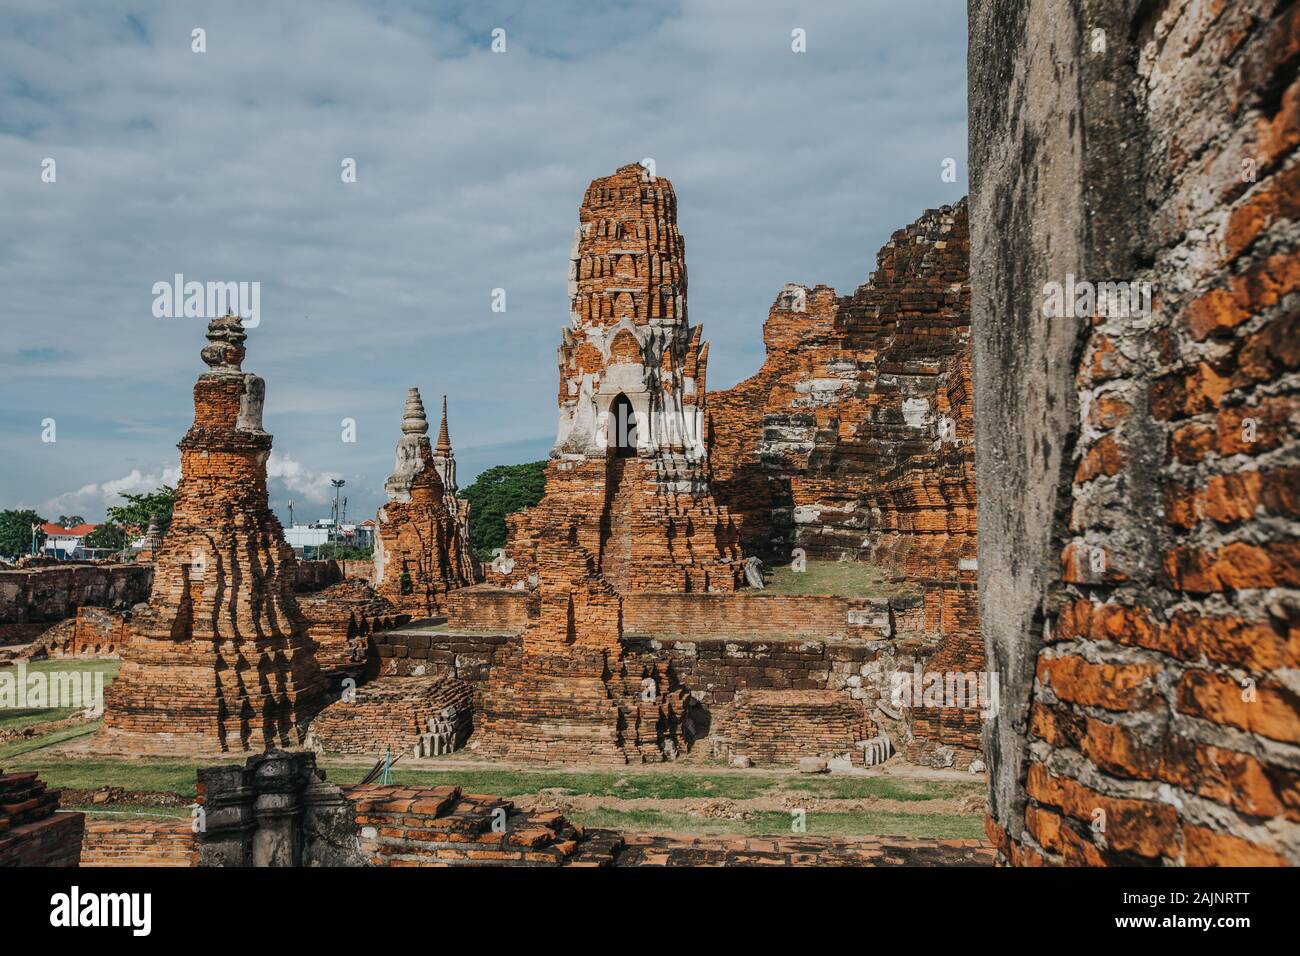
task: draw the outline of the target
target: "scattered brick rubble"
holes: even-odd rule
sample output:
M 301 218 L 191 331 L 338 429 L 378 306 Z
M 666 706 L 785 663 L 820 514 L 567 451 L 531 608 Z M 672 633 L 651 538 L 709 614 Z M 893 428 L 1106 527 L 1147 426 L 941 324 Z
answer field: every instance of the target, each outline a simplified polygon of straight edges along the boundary
M 171 526 L 155 559 L 153 588 L 148 607 L 134 614 L 120 672 L 107 691 L 104 725 L 93 741 L 96 749 L 133 753 L 202 753 L 257 750 L 298 744 L 323 700 L 324 684 L 294 592 L 296 563 L 280 524 L 268 507 L 266 465 L 273 438 L 262 429 L 263 379 L 241 371 L 246 336 L 239 317 L 227 316 L 211 321 L 202 355 L 210 370 L 200 376 L 194 390 L 195 423 L 180 443 L 181 473 Z
M 311 753 L 272 752 L 251 758 L 245 766 L 227 765 L 200 769 L 198 790 L 203 826 L 194 828 L 189 820 L 137 822 L 93 821 L 86 831 L 83 861 L 89 866 L 455 866 L 574 867 L 821 865 L 858 866 L 937 865 L 989 865 L 994 850 L 982 841 L 891 838 L 833 838 L 798 835 L 761 837 L 626 834 L 576 825 L 554 810 L 523 810 L 498 797 L 466 793 L 455 785 L 427 788 L 372 784 L 341 788 L 326 782 Z

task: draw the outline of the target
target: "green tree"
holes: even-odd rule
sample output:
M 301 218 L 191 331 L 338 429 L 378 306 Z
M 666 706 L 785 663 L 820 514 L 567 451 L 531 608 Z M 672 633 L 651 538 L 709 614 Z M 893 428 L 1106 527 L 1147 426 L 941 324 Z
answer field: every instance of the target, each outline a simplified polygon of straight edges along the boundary
M 322 560 L 368 560 L 373 559 L 373 549 L 369 547 L 363 547 L 333 543 L 326 543 L 318 547 L 315 552 L 315 558 Z
M 121 526 L 111 522 L 106 522 L 99 525 L 85 537 L 84 543 L 86 548 L 105 549 L 116 552 L 122 550 L 128 542 L 128 536 L 125 530 Z
M 507 516 L 537 504 L 545 492 L 545 460 L 523 464 L 495 466 L 481 473 L 472 484 L 460 492 L 459 497 L 470 502 L 470 538 L 476 555 L 483 561 L 490 560 L 494 549 L 504 546 L 507 532 L 505 520 Z
M 0 557 L 13 558 L 29 554 L 31 550 L 32 536 L 31 526 L 44 524 L 46 520 L 31 510 L 0 510 Z M 37 531 L 37 547 L 41 547 L 45 539 L 44 531 Z
M 73 528 L 85 523 L 85 519 L 80 515 L 61 515 L 58 519 L 59 526 L 63 528 Z
M 175 489 L 170 486 L 162 486 L 153 492 L 137 494 L 122 494 L 127 504 L 107 508 L 108 522 L 121 526 L 126 533 L 135 536 L 143 535 L 147 531 L 150 518 L 156 515 L 159 519 L 160 532 L 165 534 L 171 523 L 175 497 Z

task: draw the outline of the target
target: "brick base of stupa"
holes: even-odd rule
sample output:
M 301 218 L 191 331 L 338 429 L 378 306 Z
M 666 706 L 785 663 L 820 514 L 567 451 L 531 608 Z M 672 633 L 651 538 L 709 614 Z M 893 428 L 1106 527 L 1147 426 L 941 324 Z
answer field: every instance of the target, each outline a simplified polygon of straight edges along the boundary
M 257 648 L 228 642 L 217 645 L 159 640 L 133 635 L 128 643 L 122 667 L 107 693 L 105 723 L 89 744 L 96 752 L 138 755 L 204 755 L 261 752 L 270 749 L 295 749 L 302 745 L 308 725 L 323 704 L 318 673 L 310 654 L 281 637 L 257 644 Z M 276 661 L 276 672 L 256 670 L 249 661 Z
M 570 646 L 562 652 L 516 650 L 494 669 L 487 689 L 482 719 L 475 718 L 478 753 L 507 760 L 533 762 L 621 764 L 664 761 L 686 752 L 689 743 L 688 696 L 682 688 L 670 687 L 668 673 L 629 674 L 619 654 L 605 649 Z

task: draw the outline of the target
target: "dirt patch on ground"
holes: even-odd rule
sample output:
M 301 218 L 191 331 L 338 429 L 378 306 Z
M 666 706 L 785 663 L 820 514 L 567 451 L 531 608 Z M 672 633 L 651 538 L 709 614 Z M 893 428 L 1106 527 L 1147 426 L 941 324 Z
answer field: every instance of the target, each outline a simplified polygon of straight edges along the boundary
M 171 792 L 141 791 L 132 791 L 119 787 L 104 787 L 92 790 L 65 788 L 61 789 L 61 803 L 65 806 L 101 806 L 110 807 L 116 804 L 127 804 L 133 806 L 179 807 L 192 804 L 194 800 Z

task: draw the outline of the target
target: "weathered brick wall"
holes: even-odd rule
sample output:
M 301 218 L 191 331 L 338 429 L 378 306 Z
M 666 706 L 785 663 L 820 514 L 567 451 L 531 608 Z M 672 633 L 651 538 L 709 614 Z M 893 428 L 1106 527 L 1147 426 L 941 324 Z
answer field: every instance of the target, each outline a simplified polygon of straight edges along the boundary
M 451 628 L 489 631 L 512 632 L 522 631 L 528 622 L 530 601 L 535 602 L 535 596 L 524 590 L 496 588 L 489 583 L 455 590 L 449 593 L 446 598 L 448 623 Z
M 454 745 L 458 747 L 470 730 L 472 687 L 465 682 L 442 676 L 394 676 L 373 680 L 356 689 L 353 696 L 347 696 L 329 705 L 313 720 L 306 744 L 319 753 L 381 755 L 388 749 L 395 754 L 412 754 L 422 735 L 430 731 L 429 720 L 445 716 L 453 726 Z
M 315 657 L 322 668 L 344 668 L 364 662 L 367 656 L 370 634 L 409 622 L 410 614 L 400 614 L 393 605 L 362 581 L 346 579 L 314 593 L 300 596 L 298 602 L 310 636 L 316 644 Z
M 821 689 L 844 690 L 849 697 L 864 702 L 869 692 L 863 685 L 864 667 L 869 674 L 873 663 L 881 660 L 880 648 L 875 641 L 861 639 L 836 640 L 742 641 L 713 638 L 709 639 L 645 639 L 629 641 L 629 656 L 636 660 L 670 662 L 678 680 L 710 708 L 722 708 L 731 703 L 737 692 L 746 689 Z M 875 671 L 879 673 L 881 665 L 876 662 Z
M 402 630 L 372 634 L 367 669 L 368 676 L 448 676 L 464 681 L 474 688 L 474 708 L 480 712 L 489 676 L 506 645 L 520 641 L 517 636 L 479 632 L 427 632 L 411 634 Z
M 1213 3 L 1172 0 L 1137 7 L 1088 0 L 1023 7 L 993 2 L 972 3 L 971 162 L 981 501 L 980 580 L 986 624 L 1009 695 L 989 735 L 993 785 L 989 834 L 1012 863 L 1300 864 L 1300 708 L 1293 676 L 1300 654 L 1299 396 L 1300 224 L 1296 205 L 1300 136 L 1300 5 L 1274 0 Z M 1117 314 L 1086 301 L 1064 317 L 1041 312 L 1047 282 L 1065 283 L 1067 272 L 1080 282 L 1151 282 L 1155 297 L 1149 314 Z
M 35 772 L 21 772 L 6 774 L 0 769 L 0 868 L 12 866 L 77 866 L 85 820 L 84 814 L 58 811 L 60 791 L 48 789 Z
M 919 634 L 922 622 L 920 598 L 899 598 L 881 601 L 827 596 L 800 596 L 753 593 L 713 594 L 649 592 L 623 595 L 623 630 L 629 638 L 649 636 L 700 638 L 732 636 L 787 639 L 805 636 L 824 638 L 835 636 L 874 638 L 889 637 L 895 633 Z
M 946 648 L 929 666 L 950 665 L 964 673 L 985 671 L 976 580 L 977 561 L 967 203 L 930 211 L 895 234 L 880 252 L 870 281 L 843 298 L 828 287 L 785 286 L 774 303 L 763 331 L 768 354 L 762 370 L 733 389 L 711 395 L 714 479 L 720 499 L 739 517 L 745 548 L 783 560 L 797 546 L 813 557 L 847 556 L 896 568 L 924 597 L 923 629 Z M 928 748 L 952 743 L 968 751 L 979 747 L 978 717 L 949 709 L 917 715 Z M 913 759 L 929 760 L 930 752 L 913 749 Z
M 849 755 L 853 762 L 862 765 L 865 753 L 855 745 L 874 736 L 874 726 L 861 709 L 844 695 L 824 690 L 744 690 L 737 695 L 732 716 L 726 726 L 727 754 L 747 757 L 760 766 L 791 765 L 808 756 L 836 756 Z
M 198 867 L 198 849 L 190 818 L 166 821 L 155 818 L 139 820 L 88 818 L 81 844 L 80 867 Z
M 850 296 L 838 297 L 831 287 L 788 285 L 778 294 L 763 330 L 768 355 L 760 372 L 731 390 L 710 394 L 713 477 L 720 500 L 739 516 L 746 550 L 785 557 L 797 545 L 812 555 L 872 557 L 875 550 L 890 547 L 905 555 L 922 544 L 943 553 L 943 568 L 956 577 L 956 556 L 974 558 L 973 422 L 969 381 L 970 346 L 967 213 L 965 202 L 931 211 L 896 233 L 879 252 L 872 278 Z M 891 542 L 895 536 L 918 541 Z
M 60 657 L 100 658 L 121 656 L 121 650 L 127 638 L 128 616 L 101 608 L 83 607 L 77 609 L 75 618 L 52 626 L 34 643 L 32 656 Z
M 57 621 L 72 616 L 78 607 L 88 606 L 124 609 L 148 600 L 153 577 L 153 566 L 149 564 L 87 564 L 0 571 L 0 625 Z

